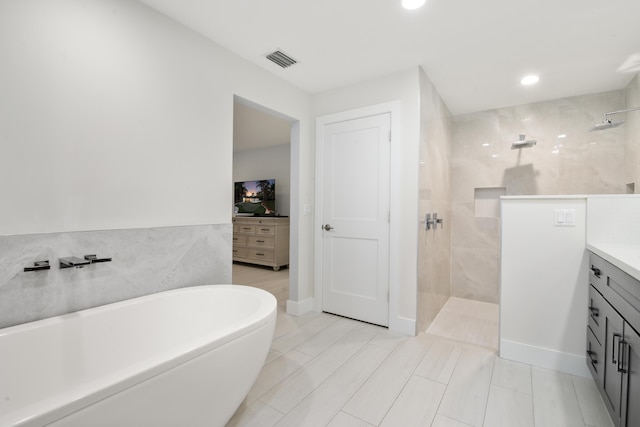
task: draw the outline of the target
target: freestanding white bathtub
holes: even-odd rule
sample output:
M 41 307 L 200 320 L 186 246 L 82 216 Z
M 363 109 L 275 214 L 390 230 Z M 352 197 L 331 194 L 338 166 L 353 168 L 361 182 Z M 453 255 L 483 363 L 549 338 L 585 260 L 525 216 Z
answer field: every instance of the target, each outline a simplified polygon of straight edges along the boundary
M 272 339 L 276 316 L 276 300 L 272 295 L 259 289 L 233 285 L 215 285 L 177 289 L 0 330 L 0 426 L 68 426 L 89 427 L 223 426 L 233 414 L 252 386 L 263 365 Z

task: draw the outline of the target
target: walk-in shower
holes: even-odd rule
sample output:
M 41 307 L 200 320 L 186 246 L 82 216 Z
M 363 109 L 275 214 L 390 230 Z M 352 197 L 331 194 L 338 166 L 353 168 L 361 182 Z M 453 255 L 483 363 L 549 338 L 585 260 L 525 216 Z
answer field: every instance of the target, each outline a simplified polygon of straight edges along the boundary
M 612 128 L 617 127 L 624 123 L 624 120 L 615 122 L 608 116 L 629 112 L 636 111 L 640 110 L 640 106 L 628 109 L 622 110 L 605 113 L 603 121 L 600 123 L 596 123 L 593 128 L 590 129 L 590 132 L 595 131 L 603 130 Z

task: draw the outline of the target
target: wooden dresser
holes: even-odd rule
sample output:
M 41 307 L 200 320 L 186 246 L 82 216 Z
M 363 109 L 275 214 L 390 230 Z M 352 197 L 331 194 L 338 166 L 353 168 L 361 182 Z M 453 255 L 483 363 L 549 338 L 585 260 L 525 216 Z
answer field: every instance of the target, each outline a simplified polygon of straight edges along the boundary
M 290 225 L 289 218 L 283 217 L 233 217 L 233 261 L 257 264 L 271 267 L 276 271 L 289 264 L 289 233 Z

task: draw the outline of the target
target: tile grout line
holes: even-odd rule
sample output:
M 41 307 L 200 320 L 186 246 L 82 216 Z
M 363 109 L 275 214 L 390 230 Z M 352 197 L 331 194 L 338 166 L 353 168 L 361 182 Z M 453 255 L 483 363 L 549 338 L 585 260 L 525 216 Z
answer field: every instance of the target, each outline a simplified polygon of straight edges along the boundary
M 485 401 L 483 418 L 482 425 L 484 427 L 486 422 L 487 412 L 490 394 L 491 392 L 491 388 L 493 380 L 493 373 L 495 366 L 496 358 L 495 354 L 492 358 L 491 370 L 489 376 L 490 374 L 489 388 L 487 391 L 486 401 Z
M 534 427 L 536 427 L 537 424 L 536 419 L 536 408 L 534 391 L 533 376 L 533 366 L 530 367 L 531 386 L 532 406 L 532 413 L 533 417 Z
M 451 375 L 447 384 L 445 384 L 445 389 L 443 393 L 437 408 L 435 414 L 434 418 L 429 426 L 433 426 L 434 421 L 435 423 L 435 418 L 438 416 L 442 402 L 447 392 L 452 378 L 454 373 L 458 367 L 459 363 L 462 358 L 462 352 L 464 352 L 464 348 L 462 348 L 460 354 L 456 360 L 455 365 L 452 371 Z M 467 424 L 459 420 L 455 419 L 454 420 L 464 424 Z M 445 415 L 441 415 L 449 418 L 451 418 Z M 442 384 L 436 381 L 434 381 L 437 383 Z
M 307 394 L 295 405 L 285 414 L 285 416 L 294 411 L 306 398 L 312 394 L 324 384 L 340 369 L 348 363 L 354 358 L 368 345 L 370 345 L 368 340 L 356 351 L 348 358 L 327 375 L 325 379 L 322 381 Z M 318 357 L 328 349 L 324 349 L 322 352 L 305 364 L 299 369 L 301 369 L 305 366 L 310 363 Z M 270 389 L 269 391 L 277 386 L 285 380 L 283 380 Z M 342 410 L 343 405 L 338 412 Z M 349 397 L 350 400 L 353 396 L 353 395 Z M 268 391 L 263 394 L 264 396 Z
M 395 404 L 402 393 L 406 388 L 410 380 L 415 376 L 419 378 L 423 378 L 420 376 L 415 374 L 415 372 L 422 362 L 424 358 L 427 355 L 428 351 L 432 346 L 434 342 L 430 342 L 423 352 L 422 356 L 416 365 L 412 370 L 410 374 L 398 393 L 393 400 L 393 401 L 382 417 L 380 422 L 377 424 L 378 426 L 382 423 L 389 413 Z M 393 351 L 387 356 L 390 357 Z M 437 381 L 432 381 L 437 383 Z
M 578 396 L 578 395 L 575 382 L 573 377 L 575 376 L 569 374 L 569 378 L 571 383 L 572 390 L 578 404 L 579 410 L 580 408 L 580 413 L 583 423 L 585 427 L 587 426 L 587 421 L 585 418 L 585 414 L 583 409 L 583 405 L 582 405 Z
M 349 402 L 362 388 L 371 377 L 379 368 L 391 355 L 395 350 L 396 346 L 393 350 L 389 351 L 389 353 L 380 363 L 369 375 L 355 391 L 349 397 L 342 406 L 338 412 L 342 411 L 366 423 L 371 424 L 366 421 L 361 419 L 353 414 L 349 412 L 344 410 L 344 408 Z M 376 337 L 375 335 L 364 345 L 371 345 L 386 350 L 390 350 L 382 346 L 371 343 L 371 341 Z
M 296 370 L 286 377 L 277 383 L 267 390 L 260 396 L 257 399 L 273 408 L 268 402 L 262 400 L 263 397 L 289 378 L 296 373 L 304 368 L 322 355 L 330 346 L 321 351 L 318 355 L 314 356 L 309 355 L 303 352 L 294 349 L 295 347 L 288 351 L 295 351 L 308 356 L 312 358 L 305 363 L 299 366 Z M 325 379 L 312 390 L 304 396 L 302 400 L 288 411 L 288 412 L 284 414 L 285 416 L 301 403 L 304 399 L 310 395 L 330 378 L 332 375 L 349 361 L 365 347 L 369 343 L 367 342 L 361 347 L 350 357 L 328 374 Z M 348 334 L 344 334 L 341 338 L 347 335 Z M 334 342 L 332 345 L 336 343 Z

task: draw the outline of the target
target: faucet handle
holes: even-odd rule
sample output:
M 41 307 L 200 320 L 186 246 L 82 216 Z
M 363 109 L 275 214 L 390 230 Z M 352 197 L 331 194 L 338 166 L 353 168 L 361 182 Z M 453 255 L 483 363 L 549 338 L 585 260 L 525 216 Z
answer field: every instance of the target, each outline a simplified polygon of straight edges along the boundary
M 431 215 L 430 213 L 426 213 L 425 216 L 425 222 L 424 220 L 425 226 L 425 230 L 430 230 L 433 225 L 435 228 L 435 223 L 433 219 L 431 219 Z
M 35 261 L 33 266 L 25 267 L 24 268 L 24 272 L 38 271 L 45 270 L 49 270 L 50 268 L 49 260 L 44 260 L 42 261 Z
M 441 230 L 443 227 L 443 219 L 437 217 L 437 213 L 434 213 L 433 216 L 434 225 L 434 229 L 437 228 L 437 224 L 440 224 L 441 226 Z
M 90 255 L 85 255 L 84 258 L 86 260 L 93 264 L 93 263 L 110 262 L 112 261 L 112 258 L 98 258 L 96 254 L 92 254 Z

